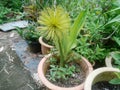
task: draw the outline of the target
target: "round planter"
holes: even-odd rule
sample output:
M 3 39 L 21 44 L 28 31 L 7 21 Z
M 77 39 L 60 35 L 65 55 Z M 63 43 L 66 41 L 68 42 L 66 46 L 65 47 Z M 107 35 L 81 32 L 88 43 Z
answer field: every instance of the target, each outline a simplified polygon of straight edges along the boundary
M 90 73 L 86 79 L 84 87 L 84 90 L 92 90 L 92 85 L 98 82 L 103 81 L 108 81 L 115 77 L 117 77 L 115 73 L 113 72 L 120 72 L 120 70 L 115 68 L 109 67 L 101 67 L 103 68 L 99 68 L 95 70 L 91 73 Z
M 51 55 L 52 54 L 49 54 L 43 58 L 40 62 L 38 66 L 38 73 L 39 77 L 44 85 L 48 87 L 46 88 L 49 88 L 51 90 L 83 90 L 84 86 L 84 82 L 81 84 L 77 86 L 66 88 L 68 87 L 60 87 L 55 85 L 46 79 L 45 75 L 46 71 L 47 70 L 49 66 L 49 62 L 46 60 L 50 60 L 49 59 Z M 93 71 L 93 67 L 92 66 L 88 61 L 89 60 L 86 60 L 83 56 L 81 61 L 80 59 L 79 62 L 76 62 L 80 64 L 82 68 L 86 75 L 87 78 L 88 74 L 92 72 Z
M 112 63 L 114 59 L 112 58 L 112 54 L 116 53 L 120 53 L 120 52 L 116 51 L 117 52 L 111 52 L 107 57 L 106 55 L 105 63 L 107 67 L 113 67 L 113 63 Z
M 39 41 L 41 45 L 41 51 L 43 55 L 44 53 L 44 55 L 49 53 L 50 51 L 51 48 L 52 50 L 53 46 L 46 44 L 42 39 L 44 38 L 40 37 L 39 40 Z

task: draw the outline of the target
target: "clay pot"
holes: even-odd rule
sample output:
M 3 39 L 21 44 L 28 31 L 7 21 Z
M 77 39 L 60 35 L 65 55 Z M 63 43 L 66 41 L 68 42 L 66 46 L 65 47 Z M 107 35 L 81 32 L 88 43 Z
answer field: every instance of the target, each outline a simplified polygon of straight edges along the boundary
M 120 72 L 120 70 L 115 68 L 109 67 L 101 67 L 103 68 L 99 68 L 90 73 L 86 79 L 84 87 L 84 90 L 92 90 L 92 85 L 98 82 L 103 81 L 109 81 L 114 78 L 117 77 L 115 73 L 113 72 Z
M 48 61 L 51 56 L 51 54 L 49 54 L 43 58 L 40 62 L 38 66 L 38 73 L 39 77 L 44 85 L 48 87 L 46 88 L 49 88 L 51 90 L 83 90 L 84 86 L 84 82 L 81 84 L 77 86 L 66 88 L 68 87 L 60 87 L 55 85 L 46 79 L 45 75 L 46 71 L 47 70 L 49 66 L 49 62 Z M 93 67 L 92 66 L 88 61 L 86 58 L 82 57 L 82 60 L 80 60 L 76 63 L 79 63 L 86 75 L 87 78 L 88 74 L 92 72 L 93 71 Z
M 44 38 L 40 37 L 39 40 L 39 41 L 41 45 L 41 50 L 42 54 L 45 54 L 43 55 L 48 54 L 49 54 L 51 48 L 52 50 L 53 46 L 46 44 L 42 39 Z

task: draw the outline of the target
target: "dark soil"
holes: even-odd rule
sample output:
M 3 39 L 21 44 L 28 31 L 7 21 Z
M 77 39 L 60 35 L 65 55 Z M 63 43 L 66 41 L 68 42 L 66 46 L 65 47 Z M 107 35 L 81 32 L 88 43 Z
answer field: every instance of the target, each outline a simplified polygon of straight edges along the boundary
M 40 53 L 41 55 L 41 46 L 39 42 L 32 42 L 27 44 L 29 45 L 28 50 L 34 53 Z
M 102 61 L 95 61 L 95 65 L 94 63 L 93 67 L 95 69 L 102 67 L 105 67 L 105 63 L 103 59 Z
M 106 81 L 102 81 L 104 82 L 99 82 L 97 83 L 92 86 L 92 90 L 120 90 L 120 85 L 113 85 Z
M 75 72 L 71 77 L 66 80 L 62 80 L 62 79 L 54 81 L 51 80 L 49 81 L 56 85 L 62 87 L 71 87 L 79 85 L 84 82 L 85 78 L 85 73 L 77 63 L 76 66 L 77 70 L 79 67 L 80 71 L 79 72 Z M 51 72 L 47 71 L 47 75 L 45 76 L 50 76 L 49 75 L 49 73 Z M 48 81 L 50 79 L 47 77 Z

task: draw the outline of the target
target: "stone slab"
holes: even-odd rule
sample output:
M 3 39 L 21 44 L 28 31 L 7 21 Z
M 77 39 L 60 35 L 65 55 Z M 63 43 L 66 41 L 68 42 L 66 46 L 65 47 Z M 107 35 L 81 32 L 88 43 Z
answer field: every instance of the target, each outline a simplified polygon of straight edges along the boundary
M 18 21 L 7 23 L 0 25 L 0 29 L 3 31 L 7 31 L 15 29 L 16 27 L 20 28 L 24 28 L 28 26 L 28 21 L 22 20 L 24 21 Z
M 17 53 L 16 55 L 15 51 L 11 50 L 11 48 L 10 47 L 6 48 L 1 54 L 0 52 L 0 90 L 20 90 L 18 89 L 26 87 L 26 90 L 39 90 L 39 88 L 36 83 L 31 76 L 30 72 L 24 68 L 24 64 L 20 61 L 19 57 L 17 57 Z M 26 86 L 27 85 L 28 85 L 27 87 Z

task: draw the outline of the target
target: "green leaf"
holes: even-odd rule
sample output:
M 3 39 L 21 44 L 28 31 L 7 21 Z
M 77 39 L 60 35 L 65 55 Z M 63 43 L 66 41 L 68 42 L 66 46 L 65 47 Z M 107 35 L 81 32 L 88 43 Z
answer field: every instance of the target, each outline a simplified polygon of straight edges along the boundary
M 107 23 L 105 26 L 113 23 L 118 22 L 120 23 L 120 15 L 117 16 Z
M 118 60 L 120 60 L 120 52 L 116 52 L 112 54 L 113 59 Z
M 120 38 L 116 37 L 113 37 L 113 38 L 120 47 Z
M 74 46 L 74 42 L 76 42 L 76 39 L 78 35 L 80 32 L 80 31 L 82 28 L 86 19 L 87 11 L 81 11 L 78 16 L 74 22 L 74 23 L 70 30 L 70 37 L 71 45 L 70 43 L 71 47 L 70 45 L 71 48 L 73 44 Z
M 61 67 L 58 69 L 63 72 L 66 72 L 65 68 Z
M 105 13 L 115 12 L 114 11 L 120 10 L 120 7 L 118 7 L 116 8 L 111 10 Z
M 119 68 L 120 66 L 120 58 L 119 60 L 115 60 L 115 65 L 116 63 Z
M 118 72 L 114 73 L 116 74 L 119 79 L 120 79 L 120 73 Z
M 116 78 L 115 78 L 111 80 L 110 79 L 109 83 L 114 84 L 120 84 L 120 79 Z
M 60 55 L 60 66 L 64 66 L 66 62 L 68 55 L 72 49 L 76 46 L 77 37 L 80 32 L 80 31 L 82 28 L 84 24 L 86 18 L 87 12 L 88 11 L 81 11 L 78 16 L 74 22 L 72 27 L 70 27 L 70 31 L 67 33 L 61 33 L 63 34 L 62 37 L 58 38 L 60 37 L 57 37 L 55 43 L 54 41 L 56 48 L 57 48 L 59 52 L 58 52 Z

